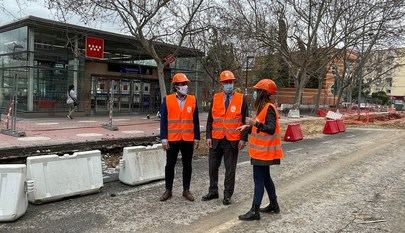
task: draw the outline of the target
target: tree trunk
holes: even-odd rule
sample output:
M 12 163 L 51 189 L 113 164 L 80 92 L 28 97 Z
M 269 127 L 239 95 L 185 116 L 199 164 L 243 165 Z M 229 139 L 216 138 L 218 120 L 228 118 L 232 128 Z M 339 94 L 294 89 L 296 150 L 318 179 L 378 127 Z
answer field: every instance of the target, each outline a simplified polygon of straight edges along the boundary
M 298 99 L 299 91 L 300 84 L 299 79 L 299 77 L 294 77 L 294 85 L 296 90 L 295 91 L 294 99 L 294 103 L 297 103 Z
M 338 110 L 340 106 L 341 99 L 343 94 L 343 92 L 345 88 L 343 85 L 342 86 L 339 90 L 338 93 L 338 97 L 336 101 L 335 106 L 336 110 Z
M 163 96 L 164 98 L 167 94 L 165 82 L 164 77 L 164 64 L 161 62 L 157 62 L 158 75 L 159 85 L 160 89 L 161 101 L 163 101 Z
M 304 86 L 302 81 L 298 86 L 296 90 L 296 96 L 294 102 L 293 108 L 295 109 L 299 109 L 299 108 L 301 104 L 301 102 Z
M 322 78 L 319 78 L 318 81 L 318 86 L 317 93 L 315 101 L 315 104 L 314 111 L 316 115 L 316 111 L 319 109 L 320 101 L 320 97 L 322 89 L 324 77 L 322 75 Z

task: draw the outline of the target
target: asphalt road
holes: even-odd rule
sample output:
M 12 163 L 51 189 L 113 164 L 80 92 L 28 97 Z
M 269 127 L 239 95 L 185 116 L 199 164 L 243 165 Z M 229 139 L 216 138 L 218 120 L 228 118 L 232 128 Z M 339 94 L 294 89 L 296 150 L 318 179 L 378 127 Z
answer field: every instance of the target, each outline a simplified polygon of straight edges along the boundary
M 283 147 L 286 154 L 281 166 L 271 167 L 271 173 L 275 182 L 281 213 L 277 215 L 262 214 L 262 220 L 251 222 L 240 222 L 236 217 L 247 211 L 251 204 L 253 185 L 251 166 L 245 151 L 241 153 L 237 171 L 237 183 L 232 205 L 223 207 L 221 198 L 210 202 L 201 202 L 201 197 L 206 194 L 208 187 L 208 165 L 206 157 L 196 158 L 193 163 L 193 176 L 191 190 L 196 198 L 194 203 L 184 200 L 181 195 L 181 161 L 178 165 L 175 183 L 174 198 L 164 203 L 157 201 L 164 190 L 164 182 L 160 181 L 141 186 L 133 187 L 116 182 L 106 184 L 102 192 L 94 195 L 84 196 L 41 205 L 30 205 L 26 214 L 14 223 L 0 224 L 0 232 L 405 232 L 405 130 L 349 129 L 346 133 L 309 139 L 294 143 L 284 143 Z M 224 171 L 220 170 L 220 183 L 222 184 Z M 269 202 L 265 196 L 263 205 Z

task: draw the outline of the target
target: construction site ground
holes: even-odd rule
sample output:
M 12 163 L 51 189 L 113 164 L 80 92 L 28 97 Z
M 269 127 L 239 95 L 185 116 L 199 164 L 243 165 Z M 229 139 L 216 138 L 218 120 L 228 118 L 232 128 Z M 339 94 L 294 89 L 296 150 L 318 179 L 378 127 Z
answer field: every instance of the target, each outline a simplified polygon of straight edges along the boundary
M 30 204 L 27 213 L 15 222 L 0 224 L 0 232 L 186 232 L 405 232 L 405 142 L 404 113 L 379 113 L 370 118 L 370 114 L 345 116 L 346 132 L 330 135 L 321 134 L 325 123 L 325 118 L 308 117 L 297 119 L 281 119 L 283 130 L 290 123 L 300 123 L 304 136 L 304 140 L 293 142 L 283 142 L 284 158 L 280 166 L 271 166 L 271 174 L 275 182 L 281 213 L 277 215 L 262 214 L 262 220 L 251 222 L 240 222 L 237 216 L 246 212 L 252 203 L 253 188 L 252 169 L 249 158 L 245 149 L 240 152 L 236 178 L 236 189 L 230 206 L 222 206 L 222 192 L 219 199 L 203 203 L 200 198 L 207 193 L 209 184 L 207 150 L 203 134 L 199 149 L 195 151 L 191 189 L 196 199 L 195 203 L 187 201 L 181 196 L 182 164 L 177 163 L 174 187 L 174 198 L 164 203 L 157 201 L 164 190 L 164 180 L 143 185 L 133 186 L 124 185 L 117 180 L 105 183 L 102 191 L 97 194 L 70 198 L 56 202 L 39 205 Z M 116 167 L 123 147 L 103 151 L 103 157 L 110 167 Z M 153 130 L 158 129 L 158 121 L 154 119 L 138 119 L 139 121 L 154 122 L 140 127 Z M 220 171 L 219 185 L 221 193 L 223 189 L 224 170 L 222 165 Z M 39 131 L 51 137 L 47 130 Z M 269 202 L 265 194 L 263 205 Z M 89 121 L 89 119 L 79 119 L 76 121 Z M 134 138 L 128 142 L 137 143 Z M 65 129 L 68 130 L 87 130 L 83 129 Z M 87 125 L 88 129 L 93 129 L 91 125 Z M 103 130 L 103 134 L 111 133 Z M 61 129 L 53 132 L 65 131 Z M 56 126 L 51 124 L 46 127 Z
M 29 205 L 27 213 L 15 222 L 0 224 L 0 232 L 166 232 L 326 232 L 405 232 L 405 130 L 380 128 L 348 128 L 346 132 L 332 135 L 321 134 L 296 142 L 282 144 L 285 155 L 280 166 L 271 166 L 271 174 L 275 182 L 281 213 L 277 215 L 263 214 L 260 221 L 244 222 L 238 221 L 238 215 L 246 212 L 251 207 L 253 191 L 252 166 L 245 150 L 241 151 L 237 168 L 236 187 L 231 206 L 223 206 L 222 201 L 224 171 L 221 165 L 219 181 L 220 189 L 220 199 L 207 202 L 201 201 L 201 197 L 207 193 L 209 184 L 207 156 L 198 156 L 194 158 L 191 191 L 195 194 L 196 202 L 190 202 L 181 197 L 182 163 L 177 163 L 173 198 L 163 203 L 158 200 L 164 189 L 164 180 L 143 185 L 135 186 L 124 185 L 118 181 L 107 183 L 99 194 L 76 197 L 41 205 Z M 268 203 L 267 195 L 264 196 L 263 205 Z

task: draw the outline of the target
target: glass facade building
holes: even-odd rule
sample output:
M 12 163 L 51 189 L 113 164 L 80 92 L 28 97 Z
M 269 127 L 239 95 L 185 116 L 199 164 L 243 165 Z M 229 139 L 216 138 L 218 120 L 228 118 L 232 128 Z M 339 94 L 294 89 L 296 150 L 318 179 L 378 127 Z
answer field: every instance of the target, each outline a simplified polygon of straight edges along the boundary
M 31 113 L 52 113 L 65 111 L 68 85 L 74 84 L 78 95 L 80 111 L 89 114 L 108 112 L 109 99 L 113 100 L 115 112 L 152 112 L 158 110 L 160 103 L 160 95 L 156 67 L 153 61 L 141 48 L 140 43 L 130 36 L 111 33 L 31 16 L 0 27 L 0 108 L 6 110 L 13 93 L 17 90 L 19 111 Z M 170 77 L 177 72 L 183 72 L 187 74 L 192 82 L 190 86 L 191 91 L 198 96 L 203 92 L 199 90 L 204 86 L 202 69 L 198 62 L 198 57 L 204 55 L 198 51 L 182 47 L 175 62 L 165 68 L 165 80 L 170 91 Z M 95 36 L 104 40 L 104 59 L 85 58 L 86 36 Z M 161 43 L 158 51 L 162 58 L 172 53 L 178 47 Z

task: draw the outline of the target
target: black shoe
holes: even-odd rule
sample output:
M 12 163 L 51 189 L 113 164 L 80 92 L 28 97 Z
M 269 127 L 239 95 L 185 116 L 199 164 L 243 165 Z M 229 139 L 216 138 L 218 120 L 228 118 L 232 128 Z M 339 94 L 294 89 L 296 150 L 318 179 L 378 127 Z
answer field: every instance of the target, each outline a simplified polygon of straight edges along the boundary
M 231 198 L 229 197 L 224 197 L 223 201 L 223 205 L 230 205 L 231 203 Z
M 263 208 L 260 208 L 260 212 L 267 213 L 272 213 L 276 214 L 280 213 L 280 209 L 278 204 L 277 201 L 273 201 L 275 202 L 270 202 L 270 203 L 267 207 Z
M 215 199 L 218 199 L 219 198 L 219 194 L 217 193 L 208 193 L 208 194 L 202 197 L 202 201 L 207 201 Z
M 252 205 L 252 207 L 246 214 L 242 215 L 239 216 L 239 220 L 246 221 L 260 220 L 260 214 L 259 210 L 260 206 L 258 205 Z

